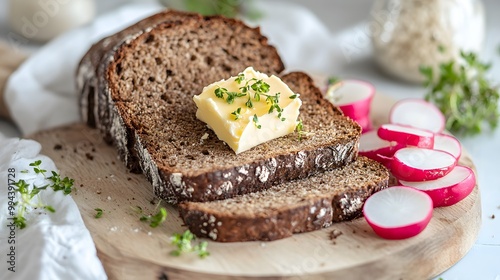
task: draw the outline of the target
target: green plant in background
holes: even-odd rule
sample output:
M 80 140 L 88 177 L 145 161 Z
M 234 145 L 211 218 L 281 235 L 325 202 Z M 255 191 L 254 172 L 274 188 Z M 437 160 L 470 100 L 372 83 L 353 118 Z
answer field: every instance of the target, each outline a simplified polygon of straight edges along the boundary
M 432 102 L 442 111 L 446 118 L 446 127 L 450 132 L 465 136 L 479 134 L 486 124 L 493 130 L 497 127 L 500 115 L 498 105 L 500 97 L 498 87 L 492 86 L 486 77 L 487 71 L 491 68 L 491 64 L 486 64 L 479 61 L 475 53 L 460 52 L 460 56 L 461 62 L 452 61 L 440 64 L 438 73 L 434 73 L 434 68 L 425 66 L 420 68 L 420 72 L 425 76 L 425 80 L 424 84 L 429 90 L 425 97 L 426 100 Z
M 262 13 L 254 7 L 253 1 L 249 0 L 193 0 L 161 0 L 167 7 L 180 8 L 188 11 L 195 12 L 199 13 L 203 15 L 221 15 L 227 17 L 233 18 L 242 15 L 250 19 L 257 19 L 261 17 Z

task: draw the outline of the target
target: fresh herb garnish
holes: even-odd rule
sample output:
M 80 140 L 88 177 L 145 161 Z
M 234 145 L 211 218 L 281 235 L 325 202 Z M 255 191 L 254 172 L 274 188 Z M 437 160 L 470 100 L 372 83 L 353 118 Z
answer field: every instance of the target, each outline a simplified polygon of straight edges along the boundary
M 246 94 L 235 92 L 229 92 L 226 88 L 222 88 L 218 87 L 215 91 L 215 95 L 219 98 L 224 98 L 224 95 L 226 95 L 226 101 L 228 104 L 232 104 L 233 103 L 235 98 L 237 97 L 241 97 L 246 96 Z
M 255 113 L 252 120 L 254 122 L 255 126 L 259 129 L 261 129 L 261 125 L 259 123 L 258 125 L 258 121 L 259 121 L 257 116 Z
M 436 77 L 432 67 L 421 67 L 420 71 L 424 76 L 426 80 L 424 84 L 430 91 L 426 94 L 425 99 L 432 102 L 442 111 L 446 118 L 446 127 L 450 132 L 463 135 L 473 135 L 481 132 L 485 123 L 493 130 L 497 127 L 500 114 L 498 108 L 498 102 L 500 98 L 498 87 L 492 86 L 486 78 L 486 73 L 490 68 L 492 64 L 486 64 L 479 61 L 476 54 L 461 52 L 460 56 L 463 61 L 462 65 L 453 61 L 440 64 L 439 68 L 439 72 Z
M 301 141 L 303 137 L 306 133 L 303 129 L 304 129 L 303 127 L 303 123 L 301 119 L 300 119 L 297 124 L 296 126 L 296 130 L 298 134 L 299 138 L 299 141 Z
M 63 180 L 57 172 L 52 171 L 52 177 L 46 177 L 47 170 L 41 168 L 42 160 L 38 160 L 28 165 L 33 168 L 35 174 L 41 175 L 49 181 L 49 184 L 39 187 L 34 185 L 32 186 L 25 181 L 21 179 L 14 184 L 16 192 L 19 194 L 16 202 L 17 212 L 13 219 L 14 224 L 20 229 L 24 229 L 27 225 L 27 221 L 25 216 L 32 208 L 37 209 L 43 209 L 49 212 L 53 213 L 56 211 L 52 206 L 44 204 L 39 196 L 40 192 L 49 188 L 56 192 L 59 191 L 63 191 L 64 195 L 70 194 L 73 186 L 74 180 L 66 177 Z M 22 173 L 29 173 L 29 170 L 23 170 Z
M 342 80 L 338 77 L 332 76 L 330 77 L 328 77 L 328 82 L 327 80 L 328 86 L 329 86 L 334 84 Z
M 95 208 L 94 210 L 96 211 L 95 218 L 97 219 L 101 218 L 103 214 L 103 210 L 99 208 Z
M 149 222 L 150 227 L 155 228 L 157 227 L 166 220 L 167 214 L 167 210 L 165 209 L 167 208 L 161 207 L 155 215 L 151 216 L 152 215 L 145 216 L 145 215 L 140 217 L 140 221 Z
M 240 83 L 245 80 L 245 77 L 244 73 L 239 73 L 236 79 L 235 79 L 238 84 L 242 84 Z
M 198 244 L 194 246 L 192 245 L 192 241 L 195 240 L 195 236 L 188 229 L 184 233 L 180 234 L 174 234 L 171 239 L 171 244 L 176 246 L 178 248 L 170 253 L 174 256 L 179 256 L 183 253 L 195 252 L 200 258 L 204 258 L 210 255 L 207 250 L 208 242 L 203 241 Z
M 244 105 L 248 108 L 254 108 L 254 101 L 258 103 L 261 99 L 261 96 L 264 96 L 266 102 L 269 106 L 268 113 L 270 114 L 276 111 L 277 112 L 277 116 L 281 121 L 285 121 L 287 119 L 282 117 L 283 109 L 279 106 L 280 93 L 268 94 L 270 90 L 270 85 L 261 79 L 251 78 L 253 79 L 246 80 L 244 73 L 240 73 L 234 80 L 239 84 L 245 82 L 239 89 L 240 92 L 230 92 L 227 88 L 218 87 L 213 91 L 217 98 L 225 99 L 228 104 L 232 104 L 236 98 L 247 96 L 247 100 Z M 241 118 L 241 108 L 239 108 L 231 113 L 236 121 Z M 258 117 L 254 114 L 253 121 L 258 129 L 262 127 L 258 123 Z M 293 94 L 288 98 L 293 99 L 298 98 L 298 94 Z
M 231 113 L 231 114 L 235 116 L 235 119 L 233 120 L 237 120 L 241 118 L 242 117 L 241 114 L 241 107 L 239 107 L 239 108 Z

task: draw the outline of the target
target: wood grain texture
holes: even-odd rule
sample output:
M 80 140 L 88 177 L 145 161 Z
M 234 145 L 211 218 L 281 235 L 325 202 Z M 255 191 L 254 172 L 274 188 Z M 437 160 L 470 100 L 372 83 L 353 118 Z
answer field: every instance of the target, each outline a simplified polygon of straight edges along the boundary
M 466 199 L 453 206 L 435 209 L 431 223 L 421 234 L 413 238 L 397 241 L 385 240 L 376 236 L 363 218 L 334 225 L 329 228 L 314 232 L 294 235 L 290 238 L 269 242 L 253 242 L 224 244 L 209 241 L 210 256 L 203 260 L 192 254 L 176 257 L 168 255 L 174 248 L 169 243 L 170 236 L 185 230 L 176 210 L 165 204 L 169 212 L 166 223 L 154 229 L 139 221 L 140 215 L 132 208 L 141 207 L 146 215 L 153 213 L 156 206 L 151 186 L 142 175 L 129 173 L 117 156 L 115 149 L 103 142 L 98 132 L 81 123 L 43 132 L 32 137 L 43 145 L 43 153 L 53 158 L 63 174 L 74 178 L 77 191 L 72 195 L 78 205 L 84 220 L 93 237 L 100 258 L 110 279 L 332 279 L 423 279 L 435 276 L 452 266 L 466 254 L 475 242 L 481 223 L 481 209 L 478 185 Z M 375 125 L 386 121 L 388 110 L 394 101 L 378 94 L 374 100 L 373 113 Z M 465 152 L 459 163 L 475 168 L 471 159 Z M 94 218 L 96 207 L 105 210 L 101 219 Z M 333 230 L 343 233 L 332 240 L 330 236 Z

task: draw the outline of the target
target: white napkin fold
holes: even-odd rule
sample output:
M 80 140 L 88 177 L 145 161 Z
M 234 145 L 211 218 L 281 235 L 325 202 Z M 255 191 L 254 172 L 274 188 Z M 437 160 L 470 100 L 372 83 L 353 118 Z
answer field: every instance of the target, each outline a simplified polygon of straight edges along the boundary
M 94 42 L 163 8 L 156 3 L 143 3 L 126 6 L 97 19 L 89 25 L 63 35 L 50 42 L 27 60 L 11 77 L 8 82 L 5 95 L 6 101 L 14 120 L 25 135 L 49 128 L 79 120 L 77 93 L 75 89 L 75 72 L 80 59 Z M 102 279 L 106 277 L 101 265 L 95 255 L 95 249 L 90 236 L 83 224 L 77 207 L 71 198 L 49 193 L 44 199 L 58 210 L 55 214 L 43 215 L 32 215 L 28 228 L 16 232 L 16 273 L 6 273 L 6 254 L 9 249 L 5 239 L 9 233 L 6 227 L 0 228 L 0 266 L 2 279 Z M 261 25 L 261 30 L 277 48 L 288 70 L 299 70 L 327 74 L 336 72 L 342 65 L 345 60 L 335 44 L 335 39 L 315 16 L 305 8 L 287 3 L 257 1 L 257 7 L 262 11 L 272 11 L 272 15 L 266 15 L 258 21 L 251 23 Z M 7 171 L 10 166 L 20 171 L 36 158 L 42 158 L 46 168 L 52 170 L 56 169 L 51 160 L 38 154 L 40 150 L 39 144 L 33 141 L 13 139 L 2 139 L 0 143 L 0 182 L 7 182 Z M 5 212 L 7 189 L 3 186 L 0 190 L 0 223 L 4 226 L 7 222 Z
M 0 179 L 2 183 L 0 189 L 0 222 L 2 226 L 0 230 L 0 279 L 38 279 L 42 280 L 63 279 L 103 279 L 107 278 L 101 263 L 97 257 L 95 247 L 90 234 L 84 224 L 76 204 L 70 196 L 66 196 L 61 192 L 54 192 L 51 188 L 41 192 L 40 196 L 44 204 L 52 206 L 57 212 L 51 213 L 34 209 L 27 216 L 27 227 L 23 229 L 14 228 L 12 221 L 11 210 L 17 211 L 19 209 L 9 209 L 13 200 L 8 185 L 14 181 L 24 180 L 29 184 L 39 186 L 47 185 L 48 181 L 43 175 L 35 173 L 29 164 L 37 160 L 41 160 L 41 168 L 47 170 L 47 174 L 57 170 L 52 159 L 40 154 L 41 146 L 38 142 L 31 140 L 23 140 L 16 138 L 5 138 L 0 134 Z M 23 173 L 26 169 L 29 173 Z
M 137 4 L 126 6 L 95 20 L 91 24 L 62 35 L 50 42 L 34 54 L 12 74 L 6 86 L 5 95 L 6 103 L 10 110 L 13 119 L 24 135 L 32 134 L 37 131 L 78 121 L 79 115 L 75 79 L 76 69 L 80 60 L 93 43 L 161 9 L 159 4 L 149 3 L 151 4 Z

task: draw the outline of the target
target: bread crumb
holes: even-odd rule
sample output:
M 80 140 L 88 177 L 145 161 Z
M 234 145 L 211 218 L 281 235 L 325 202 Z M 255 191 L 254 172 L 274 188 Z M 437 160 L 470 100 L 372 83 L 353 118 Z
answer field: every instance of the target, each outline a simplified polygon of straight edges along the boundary
M 53 149 L 56 150 L 61 150 L 63 148 L 61 144 L 55 144 Z
M 109 196 L 107 198 L 107 200 L 111 201 L 109 200 L 113 199 Z
M 151 236 L 152 234 L 152 232 L 150 230 L 148 233 L 148 236 Z
M 99 190 L 95 192 L 98 194 L 100 194 L 103 193 Z
M 263 242 L 259 245 L 261 245 L 261 247 L 265 247 L 266 245 L 267 244 Z
M 115 226 L 113 227 L 112 228 L 111 226 L 110 231 L 115 232 L 119 229 Z
M 333 229 L 330 233 L 330 240 L 334 240 L 338 237 L 343 234 L 342 231 L 341 231 L 337 229 Z M 335 242 L 334 243 L 335 245 Z
M 92 161 L 94 158 L 94 156 L 89 153 L 86 153 L 85 155 L 87 159 Z

